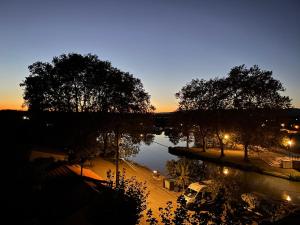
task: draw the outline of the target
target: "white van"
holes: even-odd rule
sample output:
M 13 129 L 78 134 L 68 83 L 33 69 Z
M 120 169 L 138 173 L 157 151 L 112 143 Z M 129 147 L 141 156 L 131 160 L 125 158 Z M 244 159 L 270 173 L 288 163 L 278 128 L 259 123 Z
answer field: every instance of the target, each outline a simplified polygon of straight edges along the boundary
M 186 206 L 190 206 L 196 203 L 201 203 L 201 200 L 204 199 L 206 200 L 204 201 L 208 201 L 212 200 L 211 191 L 210 193 L 209 185 L 213 182 L 210 180 L 206 180 L 208 181 L 202 181 L 190 184 L 186 190 L 185 191 L 183 195 L 186 202 Z

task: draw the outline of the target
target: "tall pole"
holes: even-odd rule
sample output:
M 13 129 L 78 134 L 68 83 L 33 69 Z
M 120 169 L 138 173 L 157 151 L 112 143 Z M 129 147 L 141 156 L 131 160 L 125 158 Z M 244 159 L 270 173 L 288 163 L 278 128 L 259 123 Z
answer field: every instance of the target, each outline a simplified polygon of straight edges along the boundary
M 116 134 L 116 138 L 115 136 L 116 140 L 115 139 L 116 143 L 116 153 L 115 157 L 116 171 L 116 187 L 118 187 L 119 183 L 119 133 L 117 130 Z

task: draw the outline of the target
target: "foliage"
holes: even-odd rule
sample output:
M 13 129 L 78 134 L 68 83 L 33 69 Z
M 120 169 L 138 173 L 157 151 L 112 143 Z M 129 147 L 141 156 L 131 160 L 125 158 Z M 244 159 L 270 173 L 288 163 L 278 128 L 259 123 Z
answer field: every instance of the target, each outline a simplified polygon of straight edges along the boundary
M 120 148 L 120 158 L 124 158 L 136 155 L 139 151 L 140 140 L 135 137 L 134 134 L 124 133 L 120 138 L 119 144 Z M 115 143 L 115 139 L 116 137 L 114 132 L 110 132 L 112 133 L 101 133 L 97 138 L 97 143 L 98 141 L 100 151 L 103 152 L 105 144 L 106 144 L 106 149 L 105 151 L 113 152 L 114 154 L 116 148 Z
M 176 184 L 180 187 L 184 189 L 189 183 L 194 182 L 201 180 L 204 176 L 203 172 L 204 170 L 204 166 L 206 165 L 202 164 L 199 160 L 193 160 L 185 158 L 180 158 L 182 159 L 176 160 L 178 161 L 172 160 L 167 161 L 166 166 L 167 171 L 169 176 L 176 179 Z
M 207 81 L 203 79 L 200 80 L 198 79 L 193 80 L 185 86 L 179 92 L 175 94 L 176 98 L 179 99 L 179 110 L 214 110 L 225 109 L 229 107 L 226 100 L 229 93 L 227 91 L 227 84 L 225 79 L 214 78 Z
M 120 180 L 120 185 L 116 187 L 116 191 L 120 193 L 122 193 L 129 198 L 133 199 L 136 204 L 136 206 L 137 222 L 142 216 L 141 212 L 142 213 L 147 207 L 147 198 L 149 194 L 149 192 L 147 192 L 147 189 L 146 182 L 141 182 L 137 181 L 135 177 L 132 177 L 128 179 L 125 178 L 125 170 L 124 168 L 122 176 Z
M 205 114 L 201 114 L 195 118 L 193 117 L 195 120 L 194 132 L 193 133 L 195 141 L 195 146 L 202 146 L 203 153 L 204 152 L 205 152 L 207 148 L 207 139 L 209 138 L 213 138 L 213 131 L 211 126 L 210 119 L 209 117 L 205 116 Z
M 180 133 L 178 129 L 166 129 L 165 131 L 165 135 L 168 136 L 169 139 L 171 143 L 174 143 L 172 144 L 177 145 L 180 141 Z
M 168 202 L 165 208 L 159 208 L 161 224 L 167 225 L 188 224 L 196 225 L 217 224 L 231 225 L 232 224 L 262 224 L 279 220 L 292 211 L 294 207 L 286 203 L 275 204 L 270 201 L 262 201 L 257 205 L 255 209 L 249 207 L 246 202 L 241 199 L 239 195 L 230 193 L 231 188 L 226 185 L 215 190 L 214 204 L 210 207 L 206 207 L 205 199 L 200 205 L 196 205 L 192 210 L 187 210 L 184 199 L 181 195 L 178 200 L 175 209 L 172 203 Z M 154 218 L 151 210 L 149 210 L 147 214 L 147 222 L 151 225 L 159 224 L 158 219 Z
M 111 63 L 107 61 L 100 61 L 96 55 L 83 55 L 72 53 L 70 54 L 63 54 L 58 57 L 54 57 L 51 63 L 36 62 L 28 67 L 30 74 L 19 86 L 24 87 L 24 104 L 28 106 L 29 110 L 38 111 L 82 112 L 149 112 L 155 108 L 150 104 L 150 96 L 146 93 L 140 80 L 136 78 L 131 74 L 112 67 Z
M 158 224 L 159 221 L 163 224 L 173 225 L 178 224 L 228 224 L 262 224 L 276 221 L 291 213 L 296 207 L 292 204 L 287 203 L 289 202 L 276 201 L 254 193 L 243 193 L 247 188 L 242 182 L 237 172 L 231 171 L 230 176 L 225 176 L 223 168 L 213 169 L 207 166 L 206 170 L 210 173 L 206 174 L 205 179 L 210 179 L 209 190 L 212 194 L 212 198 L 213 202 L 204 198 L 192 205 L 186 206 L 184 199 L 182 196 L 178 199 L 176 207 L 170 202 L 167 203 L 166 207 L 160 209 L 159 218 L 154 218 L 151 212 L 148 211 L 148 224 Z M 255 196 L 250 198 L 249 196 Z
M 222 157 L 224 154 L 224 142 L 222 137 L 224 133 L 233 130 L 238 134 L 237 138 L 244 146 L 244 159 L 248 161 L 248 146 L 254 144 L 262 144 L 271 140 L 271 137 L 277 135 L 271 134 L 279 130 L 277 126 L 275 130 L 273 125 L 265 122 L 272 121 L 276 110 L 285 109 L 291 107 L 291 101 L 289 97 L 280 95 L 285 89 L 279 80 L 272 78 L 272 71 L 261 70 L 256 64 L 248 69 L 244 65 L 233 67 L 226 78 L 216 78 L 208 80 L 193 80 L 181 89 L 176 95 L 179 102 L 178 111 L 199 111 L 202 118 L 198 121 L 198 133 L 205 143 L 206 134 L 204 129 L 208 129 L 207 124 L 199 123 L 200 122 L 210 117 L 209 126 L 214 132 L 219 142 Z M 225 112 L 230 112 L 227 117 L 224 116 Z
M 68 161 L 71 163 L 75 164 L 79 164 L 81 167 L 81 174 L 82 172 L 84 167 L 87 166 L 91 166 L 92 164 L 93 159 L 97 156 L 98 152 L 96 147 L 97 145 L 95 136 L 91 134 L 87 134 L 80 131 L 78 135 L 71 144 L 69 148 L 68 156 L 69 154 Z
M 228 100 L 230 103 L 232 108 L 241 109 L 279 109 L 288 108 L 291 106 L 289 97 L 280 95 L 285 90 L 281 82 L 277 80 L 272 77 L 272 71 L 261 70 L 256 64 L 248 69 L 244 66 L 246 65 L 236 66 L 237 67 L 232 68 L 228 75 L 227 81 L 229 90 L 230 88 L 231 95 Z
M 180 140 L 181 141 L 185 141 L 186 143 L 186 147 L 189 148 L 189 144 L 192 142 L 194 122 L 192 117 L 188 117 L 190 116 L 184 112 L 175 112 L 170 118 L 170 123 L 173 129 L 168 131 L 170 132 L 166 132 L 166 135 L 169 136 L 169 140 L 174 144 L 178 144 Z
M 132 177 L 128 179 L 125 176 L 125 168 L 120 178 L 119 185 L 117 185 L 114 181 L 114 174 L 112 174 L 110 170 L 108 171 L 107 172 L 107 176 L 108 180 L 111 184 L 111 187 L 115 192 L 121 199 L 124 199 L 129 202 L 125 204 L 124 207 L 130 207 L 130 203 L 131 205 L 130 211 L 128 208 L 126 209 L 127 213 L 130 213 L 132 221 L 131 223 L 126 223 L 125 221 L 121 221 L 125 224 L 138 224 L 140 220 L 142 217 L 142 213 L 147 207 L 147 200 L 149 193 L 147 190 L 146 182 L 141 182 L 137 181 L 135 177 Z
M 148 133 L 145 135 L 143 135 L 143 141 L 147 146 L 148 144 L 148 146 L 152 144 L 155 138 L 155 135 L 154 134 L 150 134 L 150 132 L 148 135 Z

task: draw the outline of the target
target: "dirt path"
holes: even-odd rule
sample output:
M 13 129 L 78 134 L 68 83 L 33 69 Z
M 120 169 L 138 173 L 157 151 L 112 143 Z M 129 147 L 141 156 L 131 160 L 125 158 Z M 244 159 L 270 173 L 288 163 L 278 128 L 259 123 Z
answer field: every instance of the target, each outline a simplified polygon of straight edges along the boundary
M 149 192 L 148 203 L 148 209 L 151 208 L 156 218 L 158 217 L 158 207 L 165 207 L 168 201 L 172 201 L 176 206 L 176 201 L 178 197 L 181 193 L 170 191 L 164 188 L 163 189 L 163 184 L 162 177 L 159 179 L 154 178 L 151 171 L 147 168 L 134 164 L 134 165 L 121 160 L 120 163 L 120 171 L 122 171 L 124 167 L 126 171 L 126 177 L 129 178 L 135 176 L 137 180 L 142 182 L 146 182 L 147 188 Z M 93 163 L 94 164 L 91 169 L 101 177 L 106 178 L 107 176 L 107 171 L 110 169 L 115 174 L 115 163 L 101 158 L 97 158 Z M 146 224 L 144 217 L 140 224 Z

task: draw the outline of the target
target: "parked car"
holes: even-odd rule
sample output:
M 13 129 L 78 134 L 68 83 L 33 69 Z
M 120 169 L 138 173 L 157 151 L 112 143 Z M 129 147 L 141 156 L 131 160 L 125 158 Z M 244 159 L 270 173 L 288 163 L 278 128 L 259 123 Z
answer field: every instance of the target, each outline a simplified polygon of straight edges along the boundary
M 187 208 L 191 208 L 192 206 L 201 204 L 205 202 L 205 204 L 212 204 L 214 200 L 209 185 L 213 182 L 210 180 L 206 180 L 208 181 L 202 181 L 193 183 L 188 186 L 183 195 L 186 202 L 186 204 Z

